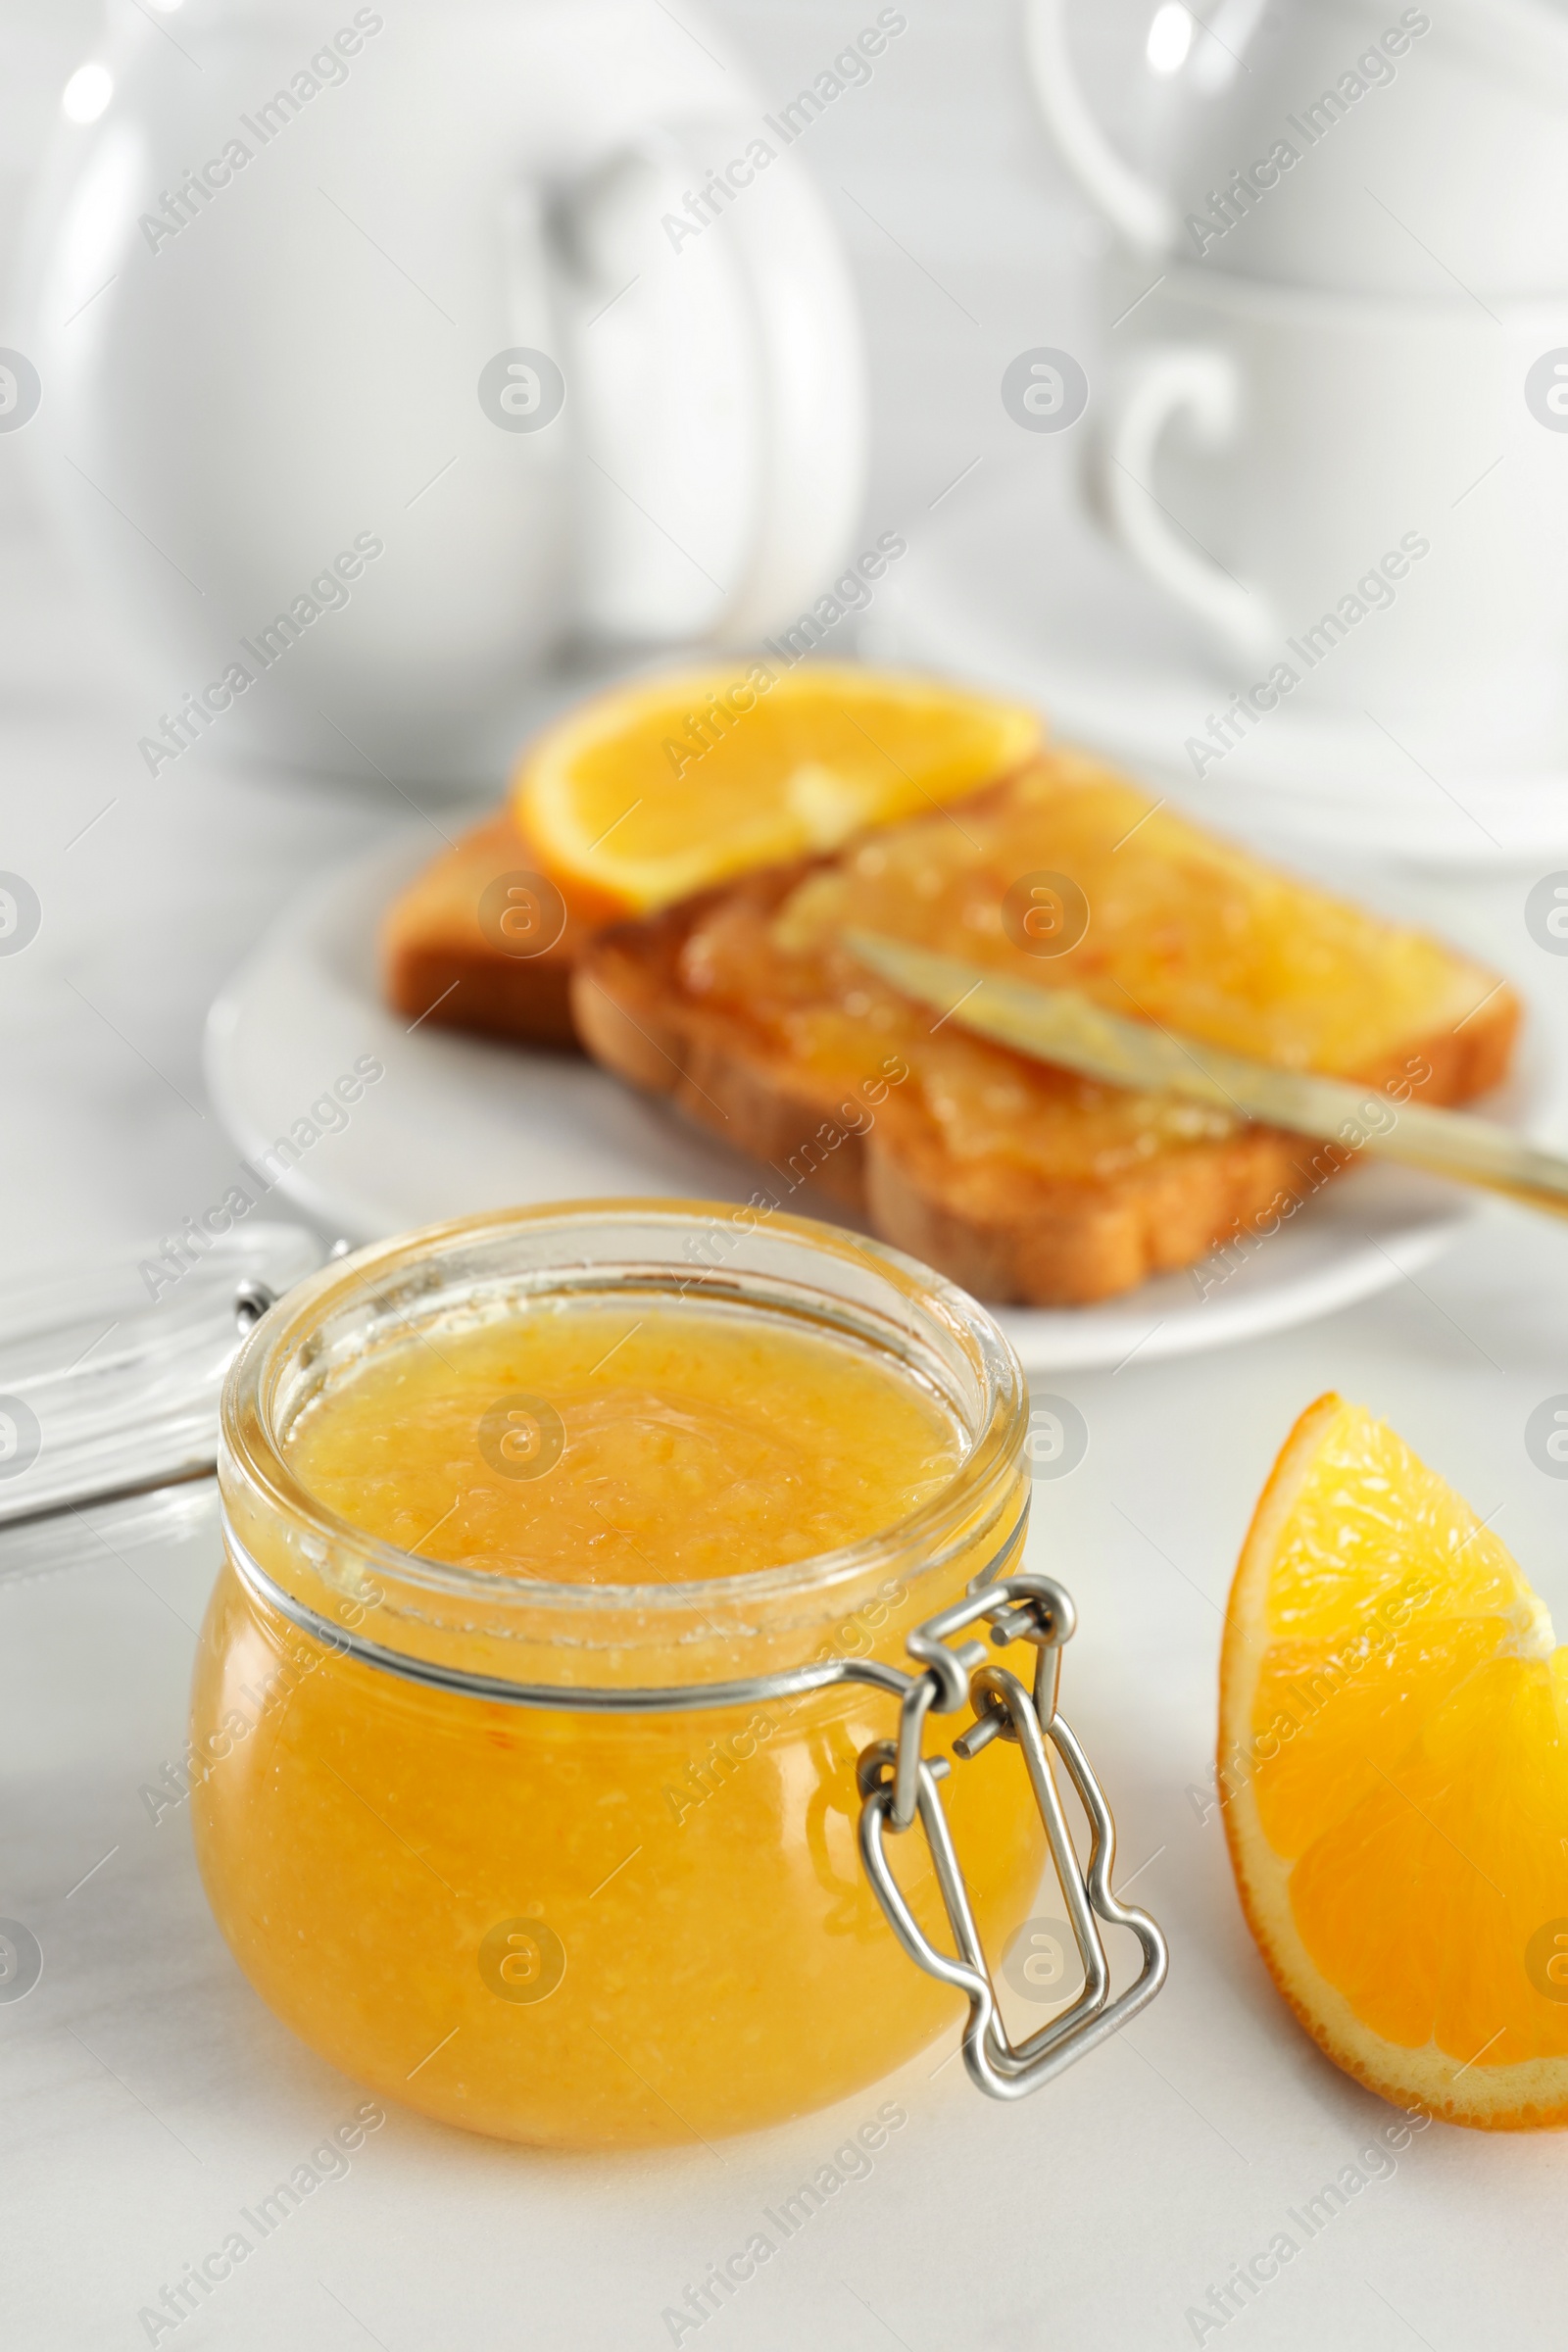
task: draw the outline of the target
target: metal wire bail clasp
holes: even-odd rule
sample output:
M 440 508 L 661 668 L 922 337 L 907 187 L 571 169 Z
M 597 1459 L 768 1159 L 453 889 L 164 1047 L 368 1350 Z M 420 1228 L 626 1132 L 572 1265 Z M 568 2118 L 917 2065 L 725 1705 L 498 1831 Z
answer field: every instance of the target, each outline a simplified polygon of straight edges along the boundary
M 1074 1631 L 1075 1611 L 1064 1590 L 1047 1576 L 1021 1572 L 976 1589 L 909 1634 L 906 1647 L 924 1671 L 909 1680 L 904 1692 L 898 1740 L 871 1743 L 858 1759 L 860 1851 L 866 1873 L 892 1928 L 909 1957 L 929 1975 L 966 1993 L 970 2008 L 962 2048 L 970 2078 L 991 2097 L 1014 2100 L 1038 2088 L 1125 2024 L 1156 1995 L 1166 1977 L 1167 1951 L 1161 1932 L 1146 1912 L 1119 1904 L 1111 1890 L 1115 1837 L 1112 1815 L 1084 1751 L 1056 1708 L 1061 1647 Z M 952 1769 L 949 1759 L 921 1757 L 926 1714 L 954 1712 L 972 1703 L 975 1720 L 953 1744 L 958 1760 L 967 1761 L 998 1736 L 1017 1744 L 1039 1808 L 1084 1972 L 1083 1988 L 1072 2005 L 1018 2046 L 1010 2042 L 1002 2024 L 989 1965 L 980 1942 L 938 1786 Z M 917 1817 L 924 1832 L 956 1948 L 956 1957 L 937 1949 L 921 1930 L 889 1867 L 885 1838 L 909 1829 Z M 985 1644 L 974 1639 L 950 1647 L 948 1638 L 987 1619 L 995 1644 L 1029 1642 L 1038 1652 L 1032 1692 L 1011 1673 L 986 1662 Z M 1127 1928 L 1142 1946 L 1143 1964 L 1137 1979 L 1113 2000 L 1100 1923 Z M 1065 1767 L 1090 1823 L 1088 1867 L 1080 1863 L 1054 1779 L 1053 1749 Z

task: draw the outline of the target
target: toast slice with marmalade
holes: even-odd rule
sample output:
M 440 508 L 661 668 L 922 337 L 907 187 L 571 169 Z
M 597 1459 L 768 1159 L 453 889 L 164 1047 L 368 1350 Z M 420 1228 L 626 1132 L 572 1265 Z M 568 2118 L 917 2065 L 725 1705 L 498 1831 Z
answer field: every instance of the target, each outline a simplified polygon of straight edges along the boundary
M 578 1049 L 569 1004 L 569 981 L 577 958 L 604 915 L 599 906 L 584 906 L 581 893 L 561 888 L 541 871 L 542 860 L 517 828 L 512 813 L 505 808 L 465 834 L 401 892 L 383 918 L 379 943 L 383 986 L 388 1002 L 413 1022 L 462 1029 L 564 1051 Z
M 602 1063 L 759 1160 L 760 1195 L 799 1207 L 802 1185 L 858 1207 L 883 1236 L 989 1299 L 1055 1306 L 1096 1302 L 1198 1259 L 1220 1241 L 1277 1230 L 1351 1154 L 1171 1096 L 1135 1094 L 1035 1061 L 971 1034 L 900 994 L 858 962 L 839 938 L 848 924 L 889 933 L 1037 986 L 1070 985 L 1110 1008 L 1280 1066 L 1339 1076 L 1439 1106 L 1471 1101 L 1506 1075 L 1519 1020 L 1519 1003 L 1497 976 L 1426 935 L 1381 919 L 1207 834 L 1086 756 L 1061 750 L 967 800 L 867 834 L 831 856 L 765 870 L 589 938 L 578 955 L 569 989 L 576 1033 Z

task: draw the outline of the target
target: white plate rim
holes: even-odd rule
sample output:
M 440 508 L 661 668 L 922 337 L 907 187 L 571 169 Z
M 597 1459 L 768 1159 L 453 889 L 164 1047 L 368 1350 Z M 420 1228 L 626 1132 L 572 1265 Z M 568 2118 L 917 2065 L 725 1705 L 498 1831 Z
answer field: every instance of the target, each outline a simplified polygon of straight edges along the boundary
M 993 1308 L 1030 1371 L 1119 1370 L 1124 1363 L 1162 1361 L 1269 1335 L 1355 1304 L 1429 1265 L 1452 1244 L 1477 1209 L 1473 1199 L 1427 1187 L 1427 1206 L 1385 1225 L 1380 1242 L 1354 1240 L 1296 1271 L 1250 1282 L 1246 1266 L 1215 1296 L 1175 1304 L 1171 1286 L 1191 1277 L 1167 1276 L 1100 1306 L 1069 1309 Z M 276 1131 L 248 1098 L 238 1046 L 247 1022 L 265 1020 L 281 972 L 318 971 L 324 987 L 342 992 L 342 979 L 327 958 L 344 945 L 344 917 L 380 905 L 430 852 L 428 831 L 408 828 L 382 840 L 295 896 L 221 990 L 208 1015 L 203 1054 L 207 1090 L 221 1122 L 245 1158 L 254 1158 Z M 328 1177 L 302 1163 L 280 1175 L 273 1189 L 329 1235 L 360 1244 L 432 1219 L 398 1214 L 359 1177 Z M 496 1054 L 514 1068 L 519 1048 L 432 1029 L 425 1037 L 439 1058 L 447 1044 Z M 362 1008 L 368 1034 L 389 1035 L 402 1021 L 378 1001 Z M 1348 1180 L 1363 1185 L 1396 1172 L 1385 1167 Z M 1315 1225 L 1321 1203 L 1309 1203 L 1301 1216 Z M 1252 1262 L 1265 1265 L 1269 1251 L 1263 1244 Z

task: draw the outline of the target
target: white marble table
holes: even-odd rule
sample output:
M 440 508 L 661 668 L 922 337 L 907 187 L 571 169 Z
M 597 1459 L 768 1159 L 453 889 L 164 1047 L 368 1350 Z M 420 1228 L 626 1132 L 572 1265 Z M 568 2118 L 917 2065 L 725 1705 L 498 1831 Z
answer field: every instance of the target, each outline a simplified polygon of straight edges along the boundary
M 714 2153 L 565 2163 L 466 2139 L 398 2113 L 177 2331 L 190 2346 L 572 2345 L 623 2352 L 671 2340 L 662 2314 L 889 2094 L 906 2106 L 909 2125 L 703 2332 L 752 2351 L 903 2344 L 995 2352 L 1193 2341 L 1185 2313 L 1356 2152 L 1385 2112 L 1314 2054 L 1272 1994 L 1239 1918 L 1218 1824 L 1192 1797 L 1211 1751 L 1218 1607 L 1252 1496 L 1291 1416 L 1328 1384 L 1371 1400 L 1500 1525 L 1551 1603 L 1563 1604 L 1562 1490 L 1528 1461 L 1521 1433 L 1531 1407 L 1568 1383 L 1568 1237 L 1500 1208 L 1484 1212 L 1448 1260 L 1364 1308 L 1241 1350 L 1070 1383 L 1092 1434 L 1083 1467 L 1039 1491 L 1032 1553 L 1070 1581 L 1084 1624 L 1070 1666 L 1077 1715 L 1116 1797 L 1125 1868 L 1173 1939 L 1170 1987 L 1127 2036 L 1015 2112 L 985 2106 L 940 2050 L 872 2097 Z M 0 1912 L 28 1923 L 45 1950 L 45 1977 L 25 2002 L 0 2006 L 0 2242 L 9 2340 L 39 2352 L 145 2342 L 137 2315 L 356 2108 L 361 2094 L 295 2044 L 248 1991 L 204 1908 L 181 1809 L 152 1821 L 140 1790 L 178 1750 L 192 1641 L 215 1561 L 210 1530 L 177 1546 L 118 1556 L 106 1546 L 53 1576 L 0 1585 Z M 6 1147 L 3 1261 L 21 1270 L 134 1242 L 219 1191 L 233 1152 L 203 1105 L 197 1052 L 202 1009 L 216 985 L 297 881 L 389 821 L 374 804 L 181 767 L 154 788 L 130 772 L 124 693 L 98 680 L 95 641 L 66 620 L 44 549 L 3 583 L 17 625 L 3 642 L 6 862 L 36 881 L 46 924 L 27 953 L 0 963 Z M 1246 2311 L 1246 2335 L 1260 2346 L 1465 2347 L 1506 2325 L 1523 2342 L 1544 2341 L 1565 2266 L 1556 2226 L 1568 2150 L 1560 2139 L 1486 2139 L 1433 2127 Z M 1438 891 L 1407 875 L 1384 885 L 1497 956 L 1560 1031 L 1568 967 L 1536 949 L 1521 923 L 1524 878 Z

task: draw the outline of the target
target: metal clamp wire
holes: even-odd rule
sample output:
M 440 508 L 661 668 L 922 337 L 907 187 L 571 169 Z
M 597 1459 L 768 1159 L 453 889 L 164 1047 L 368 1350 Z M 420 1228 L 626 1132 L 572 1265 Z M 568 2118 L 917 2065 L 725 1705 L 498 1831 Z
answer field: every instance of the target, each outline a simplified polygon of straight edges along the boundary
M 918 1712 L 935 1702 L 948 1712 L 967 1694 L 941 1704 L 946 1685 L 935 1667 L 913 1676 L 876 1658 L 820 1660 L 770 1674 L 719 1683 L 625 1688 L 528 1684 L 474 1673 L 398 1651 L 333 1622 L 286 1591 L 261 1565 L 238 1539 L 224 1511 L 222 1537 L 236 1574 L 253 1598 L 331 1652 L 429 1689 L 504 1704 L 574 1712 L 649 1715 L 687 1710 L 740 1707 L 856 1683 L 878 1689 L 907 1703 L 917 1691 L 932 1691 Z M 1004 1543 L 971 1582 L 971 1593 L 997 1581 L 1025 1535 L 1027 1502 Z M 944 1619 L 936 1618 L 919 1630 L 927 1633 Z

